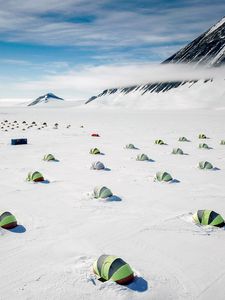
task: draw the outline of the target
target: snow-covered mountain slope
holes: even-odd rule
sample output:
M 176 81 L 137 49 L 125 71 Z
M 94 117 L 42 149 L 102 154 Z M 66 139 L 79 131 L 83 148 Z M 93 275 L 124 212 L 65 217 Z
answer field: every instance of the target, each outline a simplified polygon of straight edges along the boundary
M 206 32 L 182 49 L 173 55 L 162 63 L 187 63 L 202 64 L 212 66 L 219 66 L 225 63 L 225 17 Z
M 27 105 L 30 106 L 31 106 L 39 104 L 47 103 L 51 102 L 49 103 L 54 103 L 59 101 L 63 101 L 65 100 L 57 96 L 52 93 L 48 93 L 44 95 L 39 97 L 35 100 L 31 102 L 31 103 Z
M 178 64 L 183 63 L 187 64 L 191 63 L 195 65 L 202 65 L 211 67 L 222 66 L 225 62 L 225 17 L 214 26 L 213 26 L 206 32 L 182 49 L 163 62 L 162 64 Z M 183 84 L 187 87 L 195 86 L 196 80 L 191 81 L 179 81 L 157 82 L 152 82 L 148 84 L 142 85 L 136 85 L 128 87 L 108 89 L 104 90 L 103 92 L 96 96 L 91 97 L 86 103 L 88 103 L 96 99 L 100 98 L 102 101 L 110 96 L 110 98 L 116 98 L 119 96 L 130 95 L 135 93 L 139 97 L 144 95 L 146 92 L 149 96 L 149 93 L 163 93 L 167 92 L 172 89 L 183 88 Z M 206 84 L 210 82 L 210 80 L 202 78 Z
M 202 80 L 186 82 L 182 82 L 178 88 L 172 88 L 172 84 L 177 85 L 177 82 L 171 83 L 171 88 L 165 92 L 151 92 L 149 93 L 145 92 L 142 94 L 144 87 L 137 87 L 128 93 L 126 89 L 110 90 L 100 97 L 96 97 L 95 101 L 90 102 L 88 106 L 101 108 L 102 104 L 109 107 L 121 107 L 150 110 L 167 110 L 178 109 L 176 110 L 185 109 L 211 109 L 215 110 L 220 109 L 225 109 L 225 92 L 224 79 L 216 79 L 212 80 Z M 158 86 L 165 86 L 166 89 L 166 83 L 162 83 Z M 155 88 L 159 88 L 157 85 Z

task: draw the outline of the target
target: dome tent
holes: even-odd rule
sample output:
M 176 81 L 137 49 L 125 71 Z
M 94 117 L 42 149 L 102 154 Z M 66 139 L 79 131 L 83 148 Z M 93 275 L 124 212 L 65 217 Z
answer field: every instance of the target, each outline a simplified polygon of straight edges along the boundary
M 155 144 L 162 145 L 166 145 L 166 144 L 163 140 L 159 139 L 157 140 L 155 140 Z
M 214 211 L 210 210 L 199 210 L 193 215 L 193 219 L 195 223 L 203 225 L 209 225 L 218 227 L 222 227 L 225 226 L 225 224 L 224 220 L 221 215 L 220 215 Z
M 111 280 L 119 284 L 127 284 L 134 280 L 134 273 L 130 266 L 124 261 L 120 258 L 116 256 L 110 255 L 102 255 L 94 262 L 93 266 L 93 270 L 95 274 L 105 281 Z
M 34 172 L 29 172 L 26 180 L 29 181 L 37 182 L 41 182 L 44 181 L 44 177 L 43 176 L 40 172 L 36 171 Z
M 201 135 L 200 133 L 198 137 L 200 138 L 198 139 L 207 139 L 207 136 L 206 135 L 201 133 Z
M 174 148 L 172 152 L 172 154 L 178 154 L 183 155 L 184 153 L 182 149 L 178 148 Z
M 149 159 L 147 155 L 145 154 L 139 154 L 138 156 L 137 154 L 136 160 L 139 161 L 149 161 Z
M 94 162 L 93 161 L 91 168 L 93 170 L 104 170 L 105 168 L 104 164 L 102 162 L 98 161 Z
M 221 140 L 220 144 L 223 145 L 225 145 L 225 140 Z
M 210 149 L 208 145 L 205 143 L 200 143 L 199 146 L 200 149 Z
M 89 153 L 91 154 L 98 155 L 96 154 L 101 154 L 100 150 L 97 148 L 92 148 Z
M 132 144 L 128 144 L 124 147 L 127 149 L 138 149 Z
M 17 226 L 17 221 L 14 215 L 13 215 L 9 212 L 5 212 L 1 214 L 0 215 L 0 227 L 1 227 L 5 229 L 11 229 Z
M 56 161 L 55 157 L 51 154 L 48 154 L 44 156 L 43 160 L 46 161 Z
M 206 161 L 201 161 L 200 163 L 199 161 L 198 167 L 201 169 L 213 169 L 213 166 L 210 162 Z
M 183 142 L 189 142 L 189 141 L 186 137 L 182 136 L 183 137 L 179 137 L 178 141 Z
M 170 174 L 166 172 L 157 172 L 154 178 L 156 180 L 154 181 L 165 182 L 169 182 L 173 180 L 172 176 Z
M 99 186 L 101 187 L 95 187 L 94 190 L 93 195 L 94 193 L 94 198 L 98 198 L 96 199 L 103 198 L 103 199 L 113 196 L 113 194 L 110 189 L 104 186 Z

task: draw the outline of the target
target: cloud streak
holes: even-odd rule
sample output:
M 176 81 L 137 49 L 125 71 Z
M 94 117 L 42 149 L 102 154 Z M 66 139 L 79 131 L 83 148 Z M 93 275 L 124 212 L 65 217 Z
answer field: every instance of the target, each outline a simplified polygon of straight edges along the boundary
M 166 5 L 165 1 L 151 1 L 156 5 L 152 6 L 151 3 L 143 8 L 142 6 L 137 4 L 132 6 L 112 6 L 113 1 L 101 0 L 96 1 L 82 0 L 69 0 L 60 2 L 55 0 L 37 1 L 27 0 L 20 2 L 13 0 L 1 1 L 0 24 L 0 32 L 3 40 L 14 42 L 25 42 L 50 45 L 92 46 L 107 49 L 137 45 L 159 45 L 163 43 L 171 43 L 179 41 L 184 43 L 203 30 L 214 23 L 215 19 L 215 15 L 221 15 L 221 11 L 225 9 L 225 4 L 220 1 L 216 5 L 207 1 L 195 1 L 195 6 L 193 6 L 193 1 L 182 1 L 185 5 L 180 7 Z M 87 16 L 92 16 L 91 21 L 85 22 Z M 75 17 L 79 17 L 78 22 Z
M 133 65 L 120 65 L 114 66 L 104 65 L 95 67 L 91 66 L 80 67 L 79 71 L 75 70 L 69 72 L 63 75 L 49 75 L 45 76 L 40 80 L 34 80 L 22 82 L 15 82 L 10 88 L 16 91 L 15 98 L 20 98 L 29 99 L 38 97 L 40 95 L 51 91 L 66 99 L 80 100 L 87 99 L 92 96 L 98 94 L 103 90 L 108 88 L 123 87 L 135 85 L 143 85 L 151 82 L 172 81 L 181 81 L 199 79 L 206 79 L 211 78 L 223 80 L 225 71 L 224 68 L 209 69 L 201 67 L 196 68 L 190 65 L 174 65 L 137 64 Z

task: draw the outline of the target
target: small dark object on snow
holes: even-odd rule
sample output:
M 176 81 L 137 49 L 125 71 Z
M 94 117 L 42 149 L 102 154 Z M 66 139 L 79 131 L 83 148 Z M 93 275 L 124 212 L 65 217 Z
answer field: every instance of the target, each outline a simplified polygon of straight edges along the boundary
M 21 139 L 11 139 L 11 145 L 16 145 L 27 144 L 27 139 L 23 138 Z

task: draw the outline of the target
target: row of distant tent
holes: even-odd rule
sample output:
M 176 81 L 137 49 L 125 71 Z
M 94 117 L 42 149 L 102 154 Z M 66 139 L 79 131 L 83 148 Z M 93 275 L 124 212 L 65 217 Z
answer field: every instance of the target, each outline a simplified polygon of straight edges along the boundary
M 37 127 L 38 131 L 39 130 L 49 127 L 48 126 L 47 122 L 44 122 L 38 125 L 35 121 L 34 121 L 30 123 L 26 122 L 27 121 L 22 121 L 21 124 L 17 121 L 13 121 L 12 123 L 7 120 L 0 122 L 0 128 L 5 131 L 9 131 L 7 130 L 10 129 L 12 130 L 20 128 L 20 124 L 23 128 L 21 129 L 24 130 Z M 56 123 L 53 125 L 53 129 L 58 129 L 59 125 L 60 124 Z M 65 128 L 69 128 L 72 126 L 69 124 L 65 126 L 67 127 Z
M 211 226 L 219 227 L 221 228 L 225 226 L 225 222 L 222 216 L 219 214 L 213 211 L 209 210 L 198 210 L 197 212 L 192 215 L 193 221 L 197 224 L 206 226 L 210 225 Z M 5 229 L 11 229 L 15 228 L 18 224 L 15 216 L 9 212 L 5 212 L 1 214 L 0 215 L 0 227 L 4 228 Z M 113 195 L 111 191 L 111 190 L 106 187 L 102 186 L 104 187 L 96 187 L 94 190 L 94 197 L 100 199 L 105 199 L 112 196 Z
M 202 161 L 198 163 L 198 168 L 207 170 L 212 169 L 214 168 L 212 164 L 210 162 L 206 161 Z M 169 181 L 173 180 L 171 176 L 168 173 L 164 172 L 159 172 L 163 174 L 162 176 L 155 176 L 157 177 L 158 181 Z M 149 158 L 146 154 L 142 153 L 143 154 L 138 154 L 136 158 L 137 161 L 153 161 L 153 160 Z M 104 165 L 100 162 L 96 162 L 92 167 L 93 169 L 100 170 L 105 169 Z M 102 154 L 100 150 L 97 148 L 93 148 L 90 150 L 90 154 L 96 155 L 101 154 Z M 174 148 L 172 152 L 172 154 L 184 154 L 182 150 L 179 148 Z M 137 149 L 131 144 L 130 144 L 125 147 L 128 149 Z M 170 179 L 168 180 L 163 179 L 169 177 L 164 175 L 166 174 L 168 174 Z M 158 178 L 162 178 L 162 180 L 159 180 Z M 130 146 L 132 145 L 132 147 Z

